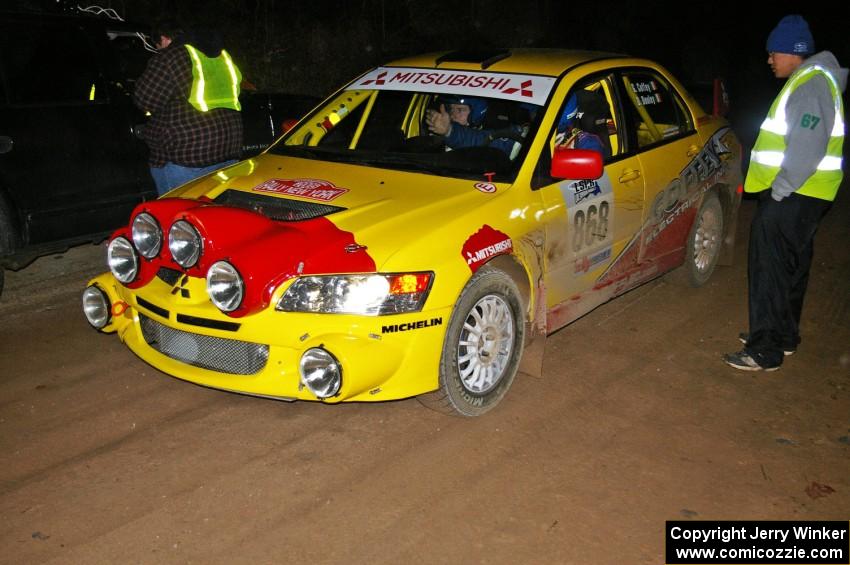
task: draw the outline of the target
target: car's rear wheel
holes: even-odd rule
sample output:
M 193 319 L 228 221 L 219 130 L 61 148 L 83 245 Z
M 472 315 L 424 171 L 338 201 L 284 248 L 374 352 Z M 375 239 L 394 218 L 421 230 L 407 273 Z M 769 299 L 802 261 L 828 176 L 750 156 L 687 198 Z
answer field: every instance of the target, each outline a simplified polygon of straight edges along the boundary
M 522 353 L 525 326 L 519 290 L 513 280 L 506 273 L 485 266 L 473 276 L 458 299 L 446 333 L 440 364 L 439 387 L 437 391 L 420 397 L 421 402 L 430 408 L 449 414 L 465 416 L 478 416 L 495 407 L 508 391 L 515 377 Z
M 718 262 L 722 246 L 724 234 L 724 226 L 723 209 L 715 192 L 708 192 L 705 197 L 692 227 L 688 240 L 685 261 L 685 267 L 688 277 L 688 281 L 692 286 L 697 287 L 704 285 L 710 278 Z

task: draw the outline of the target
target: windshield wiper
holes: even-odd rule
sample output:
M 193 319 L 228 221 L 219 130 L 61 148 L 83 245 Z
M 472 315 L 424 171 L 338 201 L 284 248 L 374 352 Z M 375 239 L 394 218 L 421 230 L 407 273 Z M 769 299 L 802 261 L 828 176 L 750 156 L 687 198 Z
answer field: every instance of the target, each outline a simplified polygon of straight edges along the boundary
M 321 158 L 325 152 L 313 147 L 286 145 L 276 145 L 270 149 L 270 152 L 278 155 L 282 155 L 312 159 Z

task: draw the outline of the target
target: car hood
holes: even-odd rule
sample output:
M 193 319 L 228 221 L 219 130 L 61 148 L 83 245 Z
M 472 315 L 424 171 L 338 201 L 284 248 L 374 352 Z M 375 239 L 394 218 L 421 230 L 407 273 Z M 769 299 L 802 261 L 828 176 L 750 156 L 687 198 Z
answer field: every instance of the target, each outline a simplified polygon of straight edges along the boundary
M 153 215 L 165 235 L 181 220 L 196 230 L 201 251 L 196 262 L 182 270 L 191 277 L 205 278 L 216 263 L 226 261 L 245 281 L 244 297 L 239 308 L 227 315 L 239 318 L 269 306 L 275 290 L 288 280 L 298 276 L 350 273 L 435 271 L 447 260 L 465 261 L 464 240 L 479 234 L 484 225 L 482 206 L 505 193 L 510 186 L 477 181 L 264 154 L 219 171 L 168 193 L 163 199 L 140 204 L 133 213 L 133 219 L 143 212 Z M 176 264 L 166 244 L 154 259 L 140 262 L 140 274 L 128 287 L 142 287 L 161 274 L 163 268 L 175 270 Z M 129 225 L 113 235 L 132 239 Z
M 395 253 L 413 241 L 427 237 L 454 220 L 465 210 L 474 210 L 506 191 L 510 185 L 425 174 L 264 154 L 245 161 L 171 192 L 168 196 L 208 200 L 224 203 L 248 199 L 283 199 L 304 206 L 306 217 L 325 217 L 334 229 L 349 233 L 355 244 L 366 247 L 376 269 L 380 271 Z M 310 247 L 318 251 L 328 243 L 316 234 L 311 234 Z M 333 237 L 339 245 L 348 238 Z

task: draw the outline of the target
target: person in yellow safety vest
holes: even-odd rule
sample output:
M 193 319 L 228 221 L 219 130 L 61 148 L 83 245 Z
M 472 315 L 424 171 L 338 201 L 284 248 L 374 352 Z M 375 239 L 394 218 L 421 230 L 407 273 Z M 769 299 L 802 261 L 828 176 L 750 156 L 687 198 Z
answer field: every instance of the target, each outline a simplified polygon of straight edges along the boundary
M 800 342 L 799 324 L 813 253 L 813 241 L 821 219 L 831 206 L 842 180 L 842 154 L 844 135 L 844 113 L 842 94 L 846 87 L 848 72 L 828 50 L 814 54 L 814 41 L 807 22 L 800 15 L 789 15 L 782 19 L 767 39 L 768 63 L 777 78 L 787 79 L 763 122 L 752 152 L 744 187 L 746 192 L 759 194 L 759 202 L 751 226 L 748 259 L 749 293 L 749 332 L 740 334 L 745 349 L 724 356 L 724 362 L 737 369 L 753 371 L 779 369 L 785 356 L 793 354 Z
M 160 196 L 189 181 L 234 163 L 241 155 L 243 134 L 239 100 L 241 73 L 229 54 L 223 47 L 220 33 L 210 30 L 198 30 L 186 35 L 180 26 L 172 22 L 163 22 L 153 34 L 159 51 L 148 63 L 145 71 L 137 81 L 133 97 L 137 107 L 150 114 L 150 119 L 141 132 L 150 150 L 149 159 L 150 170 Z

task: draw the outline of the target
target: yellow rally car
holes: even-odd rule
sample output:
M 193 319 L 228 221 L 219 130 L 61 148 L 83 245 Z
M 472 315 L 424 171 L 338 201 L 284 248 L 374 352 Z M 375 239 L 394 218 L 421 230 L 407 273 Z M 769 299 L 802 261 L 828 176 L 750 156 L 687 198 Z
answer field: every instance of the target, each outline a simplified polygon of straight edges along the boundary
M 431 53 L 368 71 L 335 93 L 263 154 L 176 189 L 159 200 L 138 205 L 127 227 L 113 234 L 107 251 L 110 271 L 92 280 L 82 296 L 88 322 L 103 332 L 114 332 L 142 359 L 168 374 L 211 387 L 286 400 L 377 401 L 419 396 L 429 405 L 471 417 L 493 408 L 508 390 L 522 362 L 524 371 L 539 371 L 545 337 L 619 294 L 683 264 L 694 285 L 705 283 L 719 260 L 731 259 L 735 219 L 741 196 L 740 144 L 724 119 L 706 114 L 667 71 L 650 61 L 603 53 L 543 50 Z M 467 105 L 468 117 L 449 122 L 456 105 Z M 442 119 L 451 126 L 444 132 L 433 124 Z

